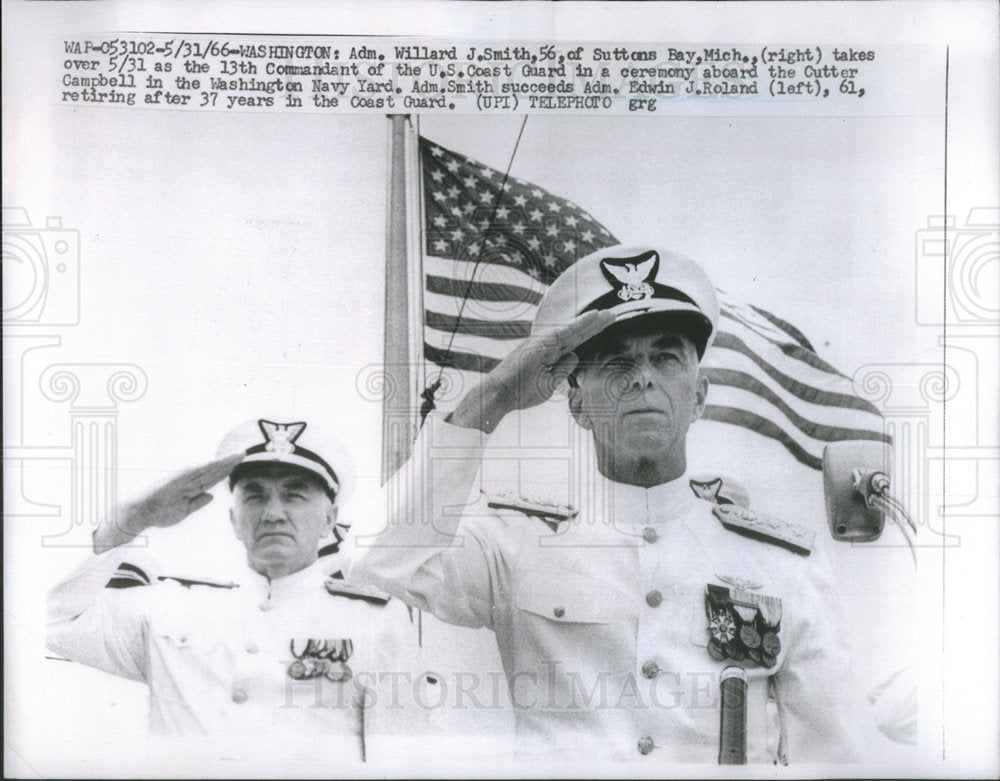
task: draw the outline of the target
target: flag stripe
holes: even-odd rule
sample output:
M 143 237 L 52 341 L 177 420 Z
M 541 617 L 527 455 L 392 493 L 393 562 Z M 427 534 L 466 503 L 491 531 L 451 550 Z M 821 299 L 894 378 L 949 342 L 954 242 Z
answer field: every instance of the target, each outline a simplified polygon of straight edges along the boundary
M 426 287 L 429 292 L 444 295 L 449 295 L 458 298 L 467 297 L 471 299 L 483 301 L 495 301 L 524 302 L 536 305 L 541 301 L 542 294 L 516 285 L 475 281 L 473 282 L 428 274 L 426 274 Z
M 775 336 L 779 341 L 784 342 L 790 339 L 811 352 L 815 352 L 808 339 L 794 326 L 783 319 L 768 311 L 735 298 L 721 289 L 717 289 L 721 307 L 738 312 L 745 321 L 751 322 L 760 330 L 765 330 Z
M 427 359 L 439 365 L 465 371 L 476 372 L 485 374 L 492 370 L 499 363 L 498 359 L 453 350 L 450 351 L 425 343 L 423 348 Z
M 455 351 L 493 359 L 497 363 L 511 351 L 511 342 L 463 334 L 456 334 L 424 328 L 424 342 L 443 351 L 447 351 L 449 347 Z M 495 364 L 494 362 L 487 371 L 491 370 Z
M 812 345 L 802 332 L 791 324 L 766 310 L 752 305 L 749 305 L 754 311 L 780 328 L 784 331 L 805 349 L 813 353 L 816 352 Z
M 808 364 L 791 359 L 775 346 L 752 331 L 742 328 L 722 331 L 716 343 L 720 347 L 707 351 L 703 365 L 727 367 L 742 355 L 746 355 L 755 362 L 762 361 L 803 385 L 827 391 L 835 391 L 851 398 L 855 398 L 851 382 L 841 375 L 827 372 L 814 368 Z M 741 342 L 746 349 L 726 349 L 726 344 L 734 341 Z M 775 384 L 773 378 L 768 377 L 768 384 Z M 832 409 L 840 409 L 835 403 L 830 405 Z M 804 401 L 813 401 L 807 397 Z
M 872 426 L 879 429 L 882 425 L 882 417 L 866 411 L 849 409 L 804 401 L 774 382 L 756 362 L 742 353 L 728 351 L 723 355 L 724 360 L 715 360 L 703 362 L 702 368 L 705 372 L 716 369 L 729 370 L 749 375 L 768 388 L 793 409 L 804 417 L 819 423 L 849 427 L 868 428 Z M 831 389 L 843 386 L 843 381 L 837 380 L 831 385 Z
M 737 388 L 756 394 L 775 407 L 800 431 L 812 438 L 828 442 L 849 439 L 867 439 L 866 432 L 861 429 L 832 426 L 807 419 L 795 411 L 769 388 L 753 377 L 742 372 L 718 368 L 707 368 L 703 371 L 713 385 Z M 888 441 L 884 434 L 883 441 Z
M 742 339 L 730 333 L 721 332 L 717 335 L 714 346 L 739 352 L 750 358 L 776 382 L 803 401 L 871 412 L 877 415 L 878 411 L 870 402 L 851 395 L 829 391 L 807 385 L 781 372 L 749 348 Z
M 425 310 L 454 317 L 469 318 L 488 321 L 502 321 L 506 320 L 533 321 L 537 306 L 520 302 L 467 300 L 425 292 Z
M 427 310 L 425 314 L 425 325 L 429 328 L 444 332 L 468 335 L 504 340 L 523 340 L 530 334 L 531 322 L 504 320 L 499 321 L 475 319 L 464 316 L 460 318 L 450 315 Z
M 787 356 L 802 362 L 817 370 L 838 376 L 847 379 L 844 375 L 813 352 L 808 351 L 800 345 L 780 341 L 762 332 L 751 323 L 742 318 L 739 314 L 723 306 L 720 310 L 721 316 L 740 324 L 767 341 Z M 724 325 L 720 323 L 720 329 L 725 331 Z
M 817 458 L 821 457 L 824 450 L 829 441 L 814 438 L 798 430 L 782 412 L 759 396 L 751 392 L 738 388 L 726 386 L 717 386 L 711 406 L 741 409 L 771 421 L 775 425 L 782 429 L 788 438 L 795 441 L 804 451 Z M 885 435 L 879 430 L 867 427 L 860 429 L 866 433 L 860 438 L 882 441 Z
M 513 267 L 496 264 L 489 256 L 484 254 L 475 260 L 459 260 L 442 258 L 431 255 L 425 257 L 424 272 L 430 275 L 458 280 L 472 280 L 478 282 L 513 285 L 533 291 L 541 296 L 548 287 L 526 273 Z
M 821 469 L 822 459 L 809 453 L 797 442 L 787 435 L 785 431 L 768 419 L 745 410 L 719 406 L 707 406 L 701 419 L 731 424 L 750 429 L 761 435 L 778 441 L 800 462 L 814 469 Z

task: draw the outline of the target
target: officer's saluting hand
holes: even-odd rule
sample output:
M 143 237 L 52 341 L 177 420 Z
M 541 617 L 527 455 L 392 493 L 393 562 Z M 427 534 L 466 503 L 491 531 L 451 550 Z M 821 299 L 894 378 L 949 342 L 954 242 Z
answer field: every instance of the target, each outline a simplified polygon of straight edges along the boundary
M 186 470 L 149 490 L 139 499 L 121 505 L 94 530 L 94 547 L 96 553 L 101 553 L 123 544 L 127 544 L 151 527 L 169 527 L 177 524 L 212 501 L 213 496 L 207 491 L 229 475 L 246 455 L 241 451 L 217 458 L 201 466 Z
M 545 328 L 531 335 L 509 354 L 474 388 L 464 398 L 448 420 L 455 425 L 491 433 L 506 414 L 515 410 L 526 409 L 548 401 L 561 382 L 568 380 L 578 363 L 578 357 L 572 350 L 601 332 L 615 321 L 610 312 L 591 311 L 584 314 L 566 325 Z

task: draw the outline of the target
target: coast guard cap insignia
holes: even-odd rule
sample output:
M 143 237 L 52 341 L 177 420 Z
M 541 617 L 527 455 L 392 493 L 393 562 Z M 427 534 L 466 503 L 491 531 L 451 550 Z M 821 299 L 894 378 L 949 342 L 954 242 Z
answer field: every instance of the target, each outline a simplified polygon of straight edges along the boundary
M 295 451 L 295 441 L 302 433 L 306 427 L 306 422 L 281 424 L 261 419 L 259 425 L 266 441 L 264 446 L 266 451 L 277 453 L 291 453 Z
M 265 418 L 255 418 L 243 422 L 226 435 L 217 451 L 220 455 L 243 451 L 246 458 L 230 472 L 229 481 L 231 489 L 243 477 L 256 469 L 255 465 L 267 463 L 281 463 L 304 469 L 320 478 L 331 500 L 335 500 L 341 493 L 341 482 L 327 458 L 333 457 L 337 464 L 350 464 L 349 456 L 338 443 L 320 428 L 319 430 L 303 421 L 285 423 Z
M 618 297 L 623 301 L 634 301 L 652 298 L 655 291 L 650 281 L 655 279 L 659 266 L 659 256 L 656 251 L 650 250 L 636 257 L 618 258 L 605 258 L 600 261 L 601 270 L 617 292 Z

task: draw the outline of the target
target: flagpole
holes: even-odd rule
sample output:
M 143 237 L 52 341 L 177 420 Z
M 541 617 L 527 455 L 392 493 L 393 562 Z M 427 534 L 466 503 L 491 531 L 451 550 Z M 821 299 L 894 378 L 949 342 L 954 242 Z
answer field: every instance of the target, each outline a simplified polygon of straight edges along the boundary
M 408 115 L 389 115 L 389 174 L 385 274 L 385 297 L 382 469 L 381 479 L 384 484 L 405 459 L 409 444 L 410 390 L 410 375 L 411 357 L 409 353 L 409 300 L 407 264 L 408 258 L 407 233 L 406 126 L 409 119 Z

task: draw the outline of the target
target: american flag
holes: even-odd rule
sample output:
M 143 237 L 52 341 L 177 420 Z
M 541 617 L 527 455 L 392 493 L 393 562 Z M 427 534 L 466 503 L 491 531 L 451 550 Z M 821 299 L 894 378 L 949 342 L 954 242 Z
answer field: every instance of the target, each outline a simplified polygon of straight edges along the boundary
M 420 137 L 419 150 L 422 170 L 424 225 L 424 358 L 439 369 L 428 373 L 428 384 L 444 379 L 454 401 L 529 334 L 535 310 L 549 284 L 568 266 L 597 249 L 620 242 L 581 207 L 530 182 L 508 175 Z M 853 395 L 851 379 L 821 359 L 800 330 L 765 310 L 744 303 L 719 290 L 721 313 L 717 337 L 702 366 L 713 387 L 703 419 L 741 426 L 780 442 L 799 462 L 819 470 L 824 446 L 833 440 L 888 440 L 879 411 L 869 402 Z

